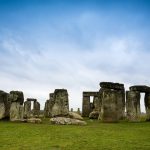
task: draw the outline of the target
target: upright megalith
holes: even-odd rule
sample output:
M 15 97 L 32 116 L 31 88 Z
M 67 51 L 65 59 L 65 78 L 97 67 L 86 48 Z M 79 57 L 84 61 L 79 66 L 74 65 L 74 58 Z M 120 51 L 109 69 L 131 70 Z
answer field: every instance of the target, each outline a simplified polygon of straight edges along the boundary
M 100 85 L 101 88 L 99 92 L 99 97 L 101 104 L 102 102 L 99 117 L 99 119 L 103 121 L 104 122 L 115 122 L 119 121 L 119 120 L 124 118 L 125 114 L 125 92 L 124 85 L 119 83 L 107 82 L 101 82 Z
M 90 105 L 91 107 L 90 102 L 90 97 L 88 96 L 84 96 L 84 93 L 83 95 L 82 108 L 82 116 L 84 117 L 88 117 L 91 111 Z
M 8 98 L 8 93 L 4 92 L 5 91 L 0 91 L 0 119 L 2 119 L 8 117 L 9 117 L 10 106 L 10 102 Z
M 55 89 L 54 94 L 54 98 L 53 96 L 54 100 L 54 105 L 53 105 L 51 113 L 52 117 L 59 116 L 64 116 L 68 115 L 69 111 L 69 106 L 68 93 L 66 89 Z
M 118 115 L 117 100 L 117 92 L 115 90 L 103 89 L 102 105 L 101 112 L 101 120 L 104 122 L 117 122 L 118 120 Z
M 11 102 L 10 111 L 10 120 L 13 121 L 21 121 L 23 118 L 24 106 L 23 108 L 24 97 L 23 92 L 19 91 L 11 91 L 9 95 L 9 98 Z
M 54 98 L 54 93 L 50 93 L 49 96 L 49 101 L 48 99 L 45 103 L 44 112 L 44 116 L 47 117 L 52 117 L 52 107 L 53 107 L 55 103 Z
M 148 121 L 150 121 L 150 93 L 146 93 L 145 96 L 144 100 L 145 102 L 145 106 L 147 118 L 145 119 Z
M 30 118 L 31 114 L 31 101 L 28 100 L 24 102 L 24 118 Z
M 139 121 L 140 119 L 140 112 L 141 114 L 140 109 L 140 92 L 136 91 L 126 91 L 126 108 L 127 118 L 128 120 L 133 122 L 135 121 Z
M 40 113 L 40 104 L 36 99 L 33 104 L 33 114 L 35 117 L 39 117 Z

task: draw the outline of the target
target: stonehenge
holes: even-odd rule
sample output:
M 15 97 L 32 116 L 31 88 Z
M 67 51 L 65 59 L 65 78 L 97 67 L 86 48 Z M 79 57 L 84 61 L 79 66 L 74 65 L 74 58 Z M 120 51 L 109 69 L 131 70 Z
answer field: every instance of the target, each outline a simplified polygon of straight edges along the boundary
M 36 122 L 40 120 L 40 114 L 43 113 L 45 118 L 56 118 L 58 117 L 71 118 L 79 120 L 83 117 L 88 117 L 91 119 L 97 119 L 103 122 L 118 122 L 125 119 L 130 122 L 139 122 L 141 119 L 141 109 L 140 107 L 141 93 L 145 94 L 144 100 L 146 113 L 146 121 L 150 121 L 150 87 L 143 85 L 136 85 L 129 87 L 129 90 L 125 91 L 124 84 L 119 83 L 107 82 L 100 82 L 100 87 L 99 91 L 83 91 L 82 104 L 82 112 L 78 107 L 77 111 L 73 111 L 73 107 L 69 113 L 69 102 L 68 93 L 67 89 L 55 89 L 54 92 L 49 94 L 49 98 L 45 101 L 44 111 L 40 110 L 40 103 L 34 98 L 28 98 L 24 102 L 24 95 L 22 91 L 11 91 L 8 93 L 0 90 L 0 119 L 8 119 L 11 121 L 17 121 Z M 33 108 L 30 107 L 33 105 Z

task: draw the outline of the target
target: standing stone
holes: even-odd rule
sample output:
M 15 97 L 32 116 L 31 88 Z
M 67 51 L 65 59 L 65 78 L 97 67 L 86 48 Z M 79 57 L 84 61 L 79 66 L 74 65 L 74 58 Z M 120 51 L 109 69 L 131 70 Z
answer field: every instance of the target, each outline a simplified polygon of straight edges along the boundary
M 140 112 L 141 114 L 140 109 L 140 92 L 136 91 L 127 91 L 126 94 L 126 104 L 127 118 L 129 121 L 134 121 L 132 122 L 136 121 L 139 121 L 140 119 Z
M 23 118 L 23 113 L 24 109 L 23 107 L 24 97 L 23 92 L 19 91 L 11 91 L 9 96 L 10 102 L 11 100 L 10 113 L 10 121 L 21 121 Z
M 18 102 L 12 102 L 10 109 L 10 121 L 19 121 L 23 120 L 23 106 L 19 104 L 21 103 Z
M 31 114 L 31 101 L 25 101 L 24 104 L 24 118 L 30 118 Z
M 103 122 L 116 122 L 120 119 L 118 119 L 118 115 L 117 100 L 117 92 L 114 90 L 107 89 L 103 89 L 102 100 L 102 105 L 101 114 L 100 118 L 101 118 Z
M 52 117 L 57 116 L 64 116 L 68 115 L 69 111 L 69 104 L 68 97 L 68 93 L 66 89 L 56 89 L 54 92 L 54 104 L 52 108 Z
M 49 110 L 50 112 L 50 107 L 49 109 L 50 105 L 49 102 L 50 104 L 50 100 L 47 100 L 45 103 L 44 111 L 44 115 L 45 117 L 49 117 L 50 116 L 49 112 L 50 114 Z
M 118 90 L 117 92 L 116 90 L 117 101 L 118 115 L 119 120 L 121 120 L 125 118 L 125 91 L 123 90 Z
M 147 118 L 147 119 L 145 120 L 150 121 L 150 93 L 146 93 L 145 96 L 144 100 L 145 102 L 145 106 Z
M 3 91 L 0 91 L 0 119 L 4 118 L 9 117 L 10 106 L 10 102 L 8 98 L 8 96 L 9 94 Z
M 90 96 L 84 96 L 83 94 L 83 98 L 82 111 L 82 116 L 85 117 L 89 117 L 89 115 L 91 111 L 90 102 Z
M 33 108 L 33 115 L 37 117 L 39 117 L 40 113 L 40 103 L 36 101 L 34 101 Z
M 72 107 L 70 111 L 73 112 L 73 108 Z

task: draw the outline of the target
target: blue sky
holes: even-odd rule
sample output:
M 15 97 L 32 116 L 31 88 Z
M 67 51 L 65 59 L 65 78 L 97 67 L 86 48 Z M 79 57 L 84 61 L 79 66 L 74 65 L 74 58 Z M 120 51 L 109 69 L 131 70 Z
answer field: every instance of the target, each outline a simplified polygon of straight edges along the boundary
M 142 0 L 68 0 L 4 0 L 0 0 L 0 71 L 0 81 L 1 89 L 8 92 L 11 90 L 23 90 L 26 98 L 29 97 L 34 97 L 38 99 L 43 107 L 49 93 L 54 91 L 55 88 L 64 88 L 68 89 L 70 101 L 70 107 L 77 108 L 82 106 L 82 91 L 95 91 L 99 90 L 99 82 L 104 81 L 120 82 L 125 84 L 127 90 L 129 86 L 136 84 L 143 84 L 150 85 L 150 67 L 149 63 L 150 55 L 150 18 L 150 1 Z M 142 100 L 142 102 L 142 112 L 144 109 Z

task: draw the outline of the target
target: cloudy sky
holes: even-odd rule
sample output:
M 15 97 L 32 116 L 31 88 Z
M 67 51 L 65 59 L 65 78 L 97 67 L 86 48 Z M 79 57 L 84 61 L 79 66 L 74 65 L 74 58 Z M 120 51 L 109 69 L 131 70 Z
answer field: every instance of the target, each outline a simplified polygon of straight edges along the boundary
M 49 93 L 53 92 L 55 88 L 63 88 L 68 89 L 70 104 L 70 108 L 73 107 L 75 109 L 82 106 L 82 91 L 99 91 L 99 82 L 104 81 L 120 82 L 125 84 L 126 90 L 130 85 L 141 84 L 150 85 L 150 1 L 142 0 L 0 0 L 0 84 L 1 90 L 8 92 L 11 90 L 20 90 L 24 91 L 25 98 L 30 97 L 38 98 L 43 108 L 45 100 L 49 98 Z M 143 102 L 142 98 L 142 111 L 144 111 Z

